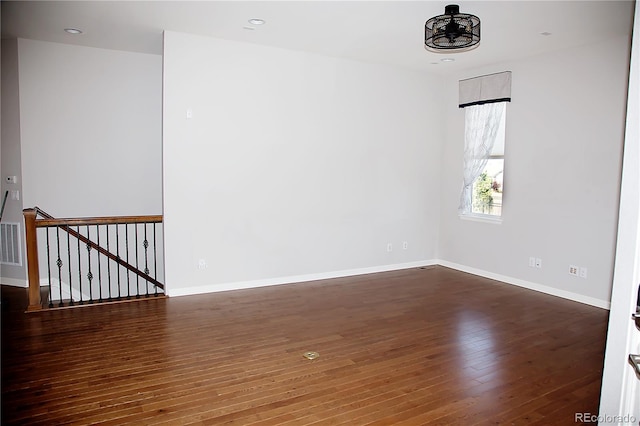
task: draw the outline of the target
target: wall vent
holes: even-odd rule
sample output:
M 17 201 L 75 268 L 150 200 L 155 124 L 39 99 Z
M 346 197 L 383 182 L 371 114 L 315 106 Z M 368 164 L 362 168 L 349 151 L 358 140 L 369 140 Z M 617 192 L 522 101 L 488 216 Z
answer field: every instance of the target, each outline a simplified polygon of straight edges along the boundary
M 20 223 L 0 223 L 0 264 L 22 266 L 20 235 Z

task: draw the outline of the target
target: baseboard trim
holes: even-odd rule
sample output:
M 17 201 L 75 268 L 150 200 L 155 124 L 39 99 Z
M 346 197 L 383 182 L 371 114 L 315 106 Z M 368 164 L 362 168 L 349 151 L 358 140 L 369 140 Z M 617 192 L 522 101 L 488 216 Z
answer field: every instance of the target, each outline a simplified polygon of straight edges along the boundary
M 26 280 L 10 278 L 0 277 L 0 284 L 5 285 L 13 286 L 16 287 L 27 288 L 28 286 L 28 281 Z
M 498 274 L 439 259 L 434 261 L 436 264 L 460 271 L 510 284 L 562 298 L 585 304 L 603 309 L 610 310 L 611 305 L 609 301 L 605 301 L 587 296 L 547 286 L 516 278 Z
M 174 289 L 166 288 L 166 295 L 172 297 L 202 294 L 287 284 L 299 283 L 383 272 L 429 266 L 438 265 L 490 279 L 521 287 L 596 307 L 603 309 L 610 310 L 610 302 L 528 281 L 483 270 L 439 259 L 433 259 L 399 264 L 393 264 L 323 273 L 281 277 L 266 279 L 207 285 L 203 286 L 194 286 Z
M 435 265 L 436 263 L 431 260 L 420 261 L 397 264 L 384 265 L 372 267 L 336 271 L 332 272 L 281 277 L 259 280 L 244 281 L 240 282 L 214 284 L 203 286 L 197 286 L 172 289 L 168 286 L 166 293 L 169 297 L 191 295 L 226 291 L 261 287 L 314 281 L 345 277 L 413 268 Z

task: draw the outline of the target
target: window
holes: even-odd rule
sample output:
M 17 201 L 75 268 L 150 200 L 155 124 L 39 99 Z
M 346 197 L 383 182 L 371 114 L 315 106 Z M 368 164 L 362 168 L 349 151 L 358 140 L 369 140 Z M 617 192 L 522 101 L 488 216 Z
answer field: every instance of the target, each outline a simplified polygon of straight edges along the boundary
M 465 107 L 465 141 L 464 164 L 464 184 L 461 198 L 460 215 L 483 215 L 498 218 L 502 215 L 502 198 L 504 187 L 504 160 L 505 138 L 506 102 L 494 102 Z
M 463 170 L 463 186 L 460 200 L 459 211 L 460 217 L 471 216 L 482 217 L 490 219 L 499 219 L 502 213 L 504 182 L 503 176 L 504 166 L 506 103 L 511 101 L 511 71 L 505 71 L 459 81 L 459 107 L 465 109 L 465 126 Z
M 500 114 L 499 126 L 496 133 L 492 149 L 485 165 L 480 174 L 473 182 L 472 201 L 471 213 L 475 214 L 483 214 L 500 217 L 502 210 L 502 197 L 504 185 L 503 175 L 504 169 L 505 124 L 506 112 L 506 103 L 498 103 L 501 109 Z

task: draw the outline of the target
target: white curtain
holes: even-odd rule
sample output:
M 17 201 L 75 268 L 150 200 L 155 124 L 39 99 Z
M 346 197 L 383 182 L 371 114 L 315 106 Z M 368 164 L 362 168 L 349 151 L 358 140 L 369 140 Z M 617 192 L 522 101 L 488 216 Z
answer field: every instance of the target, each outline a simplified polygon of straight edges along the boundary
M 503 102 L 497 102 L 465 107 L 465 142 L 463 174 L 463 186 L 460 200 L 459 211 L 460 214 L 467 214 L 472 212 L 472 202 L 473 184 L 476 179 L 483 171 L 491 154 L 500 125 L 505 108 Z

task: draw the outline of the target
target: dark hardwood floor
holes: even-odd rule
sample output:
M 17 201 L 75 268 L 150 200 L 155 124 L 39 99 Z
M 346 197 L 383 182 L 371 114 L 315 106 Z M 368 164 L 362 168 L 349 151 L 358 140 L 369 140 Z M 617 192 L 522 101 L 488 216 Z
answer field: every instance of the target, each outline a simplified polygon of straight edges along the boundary
M 575 425 L 575 412 L 597 414 L 608 312 L 599 309 L 441 267 L 430 267 L 291 285 L 25 314 L 26 291 L 2 285 L 2 424 L 97 424 L 308 425 L 313 424 L 446 425 L 502 424 Z M 313 361 L 302 357 L 305 351 L 317 351 L 321 356 Z

